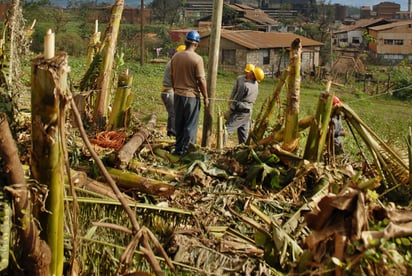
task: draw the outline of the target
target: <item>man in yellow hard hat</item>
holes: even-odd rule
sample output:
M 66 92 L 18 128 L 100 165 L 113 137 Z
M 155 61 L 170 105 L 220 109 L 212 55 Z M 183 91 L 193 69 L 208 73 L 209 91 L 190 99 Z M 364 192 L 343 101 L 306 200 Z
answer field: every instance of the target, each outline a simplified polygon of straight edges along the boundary
M 255 66 L 253 64 L 249 63 L 245 65 L 244 70 L 243 69 L 244 74 L 238 76 L 232 89 L 232 91 L 229 100 L 229 110 L 224 113 L 224 117 L 227 121 L 228 120 L 232 111 L 230 107 L 230 104 L 233 100 L 237 91 L 238 87 L 244 86 L 243 85 L 243 84 L 248 73 L 254 70 Z
M 226 129 L 224 143 L 226 143 L 229 135 L 237 131 L 239 145 L 240 144 L 244 143 L 247 139 L 248 134 L 251 122 L 252 113 L 254 104 L 258 95 L 258 83 L 264 79 L 264 73 L 262 69 L 248 64 L 245 68 L 245 75 L 237 78 L 232 90 L 230 101 L 230 115 L 226 118 L 225 129 Z
M 163 102 L 165 106 L 168 113 L 167 126 L 167 136 L 175 136 L 175 120 L 174 97 L 174 92 L 172 87 L 171 72 L 171 60 L 169 60 L 165 67 L 162 85 L 161 96 Z M 186 46 L 182 44 L 176 48 L 176 52 L 180 52 L 185 50 Z

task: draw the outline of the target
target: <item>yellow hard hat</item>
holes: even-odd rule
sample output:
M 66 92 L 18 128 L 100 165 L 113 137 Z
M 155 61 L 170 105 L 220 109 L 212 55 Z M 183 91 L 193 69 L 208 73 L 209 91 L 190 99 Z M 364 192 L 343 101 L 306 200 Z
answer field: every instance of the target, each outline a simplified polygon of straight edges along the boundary
M 254 70 L 255 66 L 252 64 L 248 63 L 248 65 L 247 63 L 244 69 L 244 72 L 249 73 L 249 72 Z
M 180 45 L 176 48 L 177 53 L 178 52 L 180 52 L 185 50 L 186 48 L 186 46 L 182 44 Z
M 258 67 L 255 67 L 253 70 L 254 75 L 256 80 L 259 82 L 260 82 L 264 79 L 265 75 L 262 69 Z

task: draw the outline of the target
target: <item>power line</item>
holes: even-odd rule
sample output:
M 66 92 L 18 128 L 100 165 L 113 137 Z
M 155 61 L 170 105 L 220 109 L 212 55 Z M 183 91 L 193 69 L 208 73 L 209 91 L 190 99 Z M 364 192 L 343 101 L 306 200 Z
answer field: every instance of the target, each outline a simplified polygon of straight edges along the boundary
M 392 94 L 399 91 L 412 88 L 412 83 L 411 85 L 404 87 L 399 88 L 394 90 L 390 90 L 386 92 L 375 95 L 371 95 L 360 99 L 350 101 L 346 101 L 346 103 L 352 103 L 361 101 L 371 99 L 369 98 L 374 98 L 379 97 L 383 95 Z

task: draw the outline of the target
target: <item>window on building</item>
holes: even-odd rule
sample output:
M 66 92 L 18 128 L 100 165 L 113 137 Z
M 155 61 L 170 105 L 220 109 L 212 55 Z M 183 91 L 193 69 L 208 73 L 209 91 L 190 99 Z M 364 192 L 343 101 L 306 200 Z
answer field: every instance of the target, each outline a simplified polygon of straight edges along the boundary
M 384 45 L 402 45 L 404 44 L 403 41 L 404 40 L 396 39 L 384 39 Z
M 387 55 L 383 55 L 383 58 L 386 60 L 396 61 L 400 61 L 404 59 L 404 56 L 403 55 L 389 54 L 385 54 Z
M 269 64 L 270 62 L 270 49 L 262 49 L 259 51 L 260 59 L 262 62 L 262 64 Z
M 360 44 L 360 38 L 358 37 L 353 37 L 352 39 L 352 43 L 355 44 Z
M 222 64 L 227 65 L 235 65 L 236 63 L 236 50 L 232 49 L 223 49 L 222 52 Z

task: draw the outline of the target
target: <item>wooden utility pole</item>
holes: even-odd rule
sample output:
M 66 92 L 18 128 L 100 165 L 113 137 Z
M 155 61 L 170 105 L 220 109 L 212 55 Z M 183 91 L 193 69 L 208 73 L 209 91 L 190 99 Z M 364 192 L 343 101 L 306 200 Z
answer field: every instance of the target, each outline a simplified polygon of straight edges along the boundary
M 143 67 L 144 63 L 144 0 L 141 0 L 140 15 L 141 31 L 140 48 L 140 57 L 141 55 L 140 62 L 140 63 Z
M 208 108 L 205 109 L 204 113 L 204 117 L 202 139 L 202 146 L 204 147 L 210 145 L 210 138 L 212 134 L 213 121 L 213 117 L 215 104 L 214 100 L 216 92 L 216 85 L 218 65 L 219 50 L 220 46 L 221 26 L 222 17 L 223 9 L 223 0 L 214 0 L 213 4 L 212 27 L 210 36 L 209 51 L 208 76 L 207 82 L 208 90 L 208 95 L 210 100 Z

